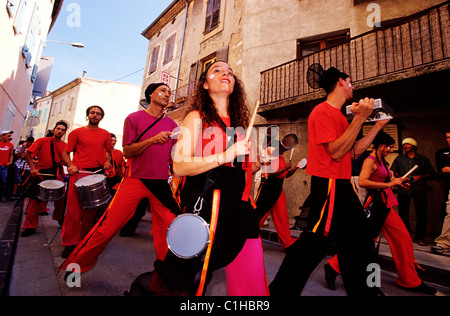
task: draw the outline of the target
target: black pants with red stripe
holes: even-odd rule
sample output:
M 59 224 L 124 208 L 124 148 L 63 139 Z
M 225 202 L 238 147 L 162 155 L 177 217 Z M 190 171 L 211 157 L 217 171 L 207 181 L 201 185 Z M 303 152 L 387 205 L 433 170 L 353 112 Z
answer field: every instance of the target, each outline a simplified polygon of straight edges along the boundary
M 277 296 L 295 296 L 300 295 L 309 277 L 318 264 L 327 254 L 331 246 L 335 247 L 339 259 L 341 270 L 341 275 L 348 295 L 377 295 L 378 290 L 368 284 L 367 279 L 374 270 L 368 269 L 369 264 L 376 263 L 376 254 L 373 240 L 368 232 L 366 215 L 350 181 L 341 179 L 333 180 L 313 176 L 311 183 L 311 208 L 308 220 L 308 229 L 302 233 L 295 243 L 287 249 L 285 257 L 275 278 L 270 285 L 270 295 Z M 330 202 L 334 200 L 333 207 L 330 208 Z

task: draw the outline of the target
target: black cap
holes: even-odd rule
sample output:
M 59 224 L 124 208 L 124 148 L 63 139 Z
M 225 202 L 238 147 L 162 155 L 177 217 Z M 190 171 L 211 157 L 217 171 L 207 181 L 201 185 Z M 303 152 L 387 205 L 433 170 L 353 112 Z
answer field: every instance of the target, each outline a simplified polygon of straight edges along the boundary
M 150 95 L 159 87 L 163 85 L 165 85 L 170 88 L 167 84 L 163 83 L 152 83 L 146 88 L 145 93 L 145 98 L 148 103 L 150 103 Z
M 344 80 L 350 76 L 345 73 L 340 71 L 336 68 L 334 67 L 330 67 L 329 69 L 324 72 L 320 80 L 320 87 L 324 89 L 328 93 L 332 91 L 329 91 L 332 86 L 338 82 L 340 78 L 344 79 Z

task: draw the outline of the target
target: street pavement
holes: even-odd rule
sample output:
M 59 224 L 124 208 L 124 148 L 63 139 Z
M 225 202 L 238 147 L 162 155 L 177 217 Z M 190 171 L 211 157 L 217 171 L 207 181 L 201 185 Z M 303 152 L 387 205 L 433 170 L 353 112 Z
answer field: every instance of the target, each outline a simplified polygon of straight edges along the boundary
M 6 258 L 8 251 L 13 259 L 8 261 L 9 265 L 0 263 L 0 269 L 4 269 L 7 265 L 6 271 L 0 270 L 0 284 L 4 290 L 3 295 L 14 296 L 123 296 L 125 291 L 129 290 L 131 283 L 142 273 L 152 271 L 155 258 L 151 229 L 151 218 L 148 212 L 141 222 L 134 236 L 128 237 L 116 236 L 101 255 L 93 269 L 81 275 L 80 286 L 69 287 L 63 279 L 64 273 L 55 274 L 62 262 L 61 229 L 57 222 L 51 219 L 53 204 L 49 203 L 50 215 L 40 217 L 37 233 L 28 237 L 17 237 L 18 229 L 19 211 L 13 208 L 14 202 L 0 203 L 0 235 L 9 239 L 0 241 L 2 248 L 1 256 Z M 416 259 L 421 266 L 426 268 L 426 272 L 420 272 L 421 277 L 429 284 L 437 288 L 439 296 L 450 296 L 450 258 L 429 253 L 429 247 L 420 247 L 414 243 Z M 423 294 L 410 292 L 399 288 L 395 283 L 396 275 L 388 245 L 382 242 L 380 251 L 381 279 L 381 288 L 386 296 L 424 296 Z M 262 234 L 267 277 L 269 282 L 273 279 L 284 257 L 284 253 L 276 242 L 277 236 L 270 221 L 269 226 L 265 228 Z M 302 293 L 302 296 L 346 296 L 340 276 L 336 281 L 336 290 L 332 291 L 327 288 L 324 279 L 323 265 L 327 262 L 323 260 L 315 270 Z M 215 272 L 212 280 L 207 289 L 206 296 L 226 296 L 225 271 L 222 269 Z M 15 219 L 15 236 L 11 236 L 12 226 Z M 292 231 L 293 235 L 298 236 L 300 231 Z M 24 220 L 24 214 L 20 220 Z

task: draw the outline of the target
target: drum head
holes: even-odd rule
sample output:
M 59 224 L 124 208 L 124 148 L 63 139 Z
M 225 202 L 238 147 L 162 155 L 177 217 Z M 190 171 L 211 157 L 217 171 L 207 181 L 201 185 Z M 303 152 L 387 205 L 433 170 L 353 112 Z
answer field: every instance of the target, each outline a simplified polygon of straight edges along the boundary
M 93 184 L 100 183 L 107 178 L 103 175 L 99 174 L 92 174 L 94 175 L 89 175 L 80 179 L 75 182 L 75 186 L 89 186 Z
M 64 187 L 64 183 L 62 181 L 56 180 L 46 180 L 39 183 L 39 186 L 45 189 L 59 189 Z
M 209 225 L 204 219 L 197 215 L 193 214 L 183 214 L 174 219 L 169 227 L 167 235 L 167 241 L 169 249 L 177 256 L 184 259 L 192 258 L 202 253 L 206 247 L 209 241 Z

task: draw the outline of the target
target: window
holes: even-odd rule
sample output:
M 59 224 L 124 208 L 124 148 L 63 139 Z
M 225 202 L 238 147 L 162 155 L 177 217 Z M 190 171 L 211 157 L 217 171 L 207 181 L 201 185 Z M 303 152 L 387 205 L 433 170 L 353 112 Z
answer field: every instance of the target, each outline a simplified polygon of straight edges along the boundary
M 152 53 L 149 70 L 148 75 L 149 73 L 149 75 L 155 71 L 156 71 L 157 67 L 158 60 L 159 54 L 160 46 L 156 46 L 158 47 L 154 47 Z
M 216 61 L 216 57 L 214 56 L 213 58 L 205 60 L 203 64 L 203 68 L 202 72 L 204 72 L 208 67 L 210 65 Z
M 29 9 L 28 4 L 29 6 L 29 0 L 21 0 L 18 7 L 17 8 L 16 14 L 13 26 L 15 31 L 16 35 L 21 35 L 26 32 L 27 28 L 28 28 L 28 24 L 25 18 L 26 14 Z
M 1 126 L 1 130 L 11 130 L 12 123 L 16 113 L 16 107 L 11 103 L 13 102 L 9 101 L 8 104 L 4 118 Z
M 300 39 L 297 40 L 297 59 L 307 55 L 329 47 L 343 43 L 349 39 L 350 32 L 347 30 L 342 30 L 344 31 L 339 31 L 306 38 Z
M 174 55 L 174 49 L 175 43 L 176 33 L 175 33 L 168 38 L 166 42 L 166 47 L 165 51 L 163 64 L 165 65 L 166 64 L 172 60 Z
M 73 105 L 74 99 L 74 97 L 71 97 L 70 100 L 68 110 L 70 112 L 72 112 Z
M 220 14 L 221 0 L 208 0 L 206 13 L 205 28 L 204 34 L 208 33 L 212 30 L 219 25 Z
M 20 0 L 8 0 L 6 6 L 8 13 L 10 17 L 10 18 L 14 18 L 16 14 L 19 4 Z
M 48 108 L 45 108 L 43 114 L 42 119 L 42 123 L 45 123 L 47 121 L 48 115 Z
M 24 46 L 23 44 L 22 53 L 26 60 L 26 65 L 30 68 L 32 67 L 31 62 L 33 57 L 36 53 L 36 48 L 40 49 L 40 47 L 37 47 L 37 38 L 40 31 L 41 24 L 39 12 L 39 7 L 37 3 L 34 8 L 32 17 L 29 29 L 26 38 Z
M 55 112 L 57 105 L 58 107 L 58 102 L 54 102 L 51 108 L 50 116 L 53 117 L 55 116 Z
M 63 109 L 64 105 L 64 103 L 65 99 L 63 99 L 59 102 L 58 113 L 58 114 L 62 114 Z

